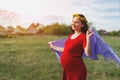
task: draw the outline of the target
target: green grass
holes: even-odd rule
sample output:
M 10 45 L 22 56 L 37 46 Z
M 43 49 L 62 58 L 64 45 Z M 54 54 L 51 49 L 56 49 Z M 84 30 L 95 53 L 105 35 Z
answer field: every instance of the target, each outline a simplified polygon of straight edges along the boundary
M 56 55 L 52 52 L 48 46 L 47 42 L 53 40 L 61 39 L 65 37 L 66 36 L 22 36 L 24 37 L 6 38 L 0 38 L 0 80 L 61 80 L 62 76 L 62 70 L 61 66 L 57 60 Z M 84 59 L 86 65 L 88 70 L 88 80 L 120 80 L 120 68 L 116 68 L 115 64 L 113 63 L 106 63 L 100 55 L 100 60 L 96 61 L 95 61 L 88 59 Z M 120 56 L 120 38 L 116 37 L 104 37 L 103 35 L 103 37 L 107 43 L 113 47 L 118 53 L 116 54 Z

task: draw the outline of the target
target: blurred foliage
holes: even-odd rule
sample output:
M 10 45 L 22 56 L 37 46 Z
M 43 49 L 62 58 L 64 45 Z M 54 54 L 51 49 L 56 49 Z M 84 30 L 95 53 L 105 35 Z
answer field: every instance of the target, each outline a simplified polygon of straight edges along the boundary
M 111 31 L 110 34 L 112 36 L 120 36 L 120 31 Z
M 54 23 L 50 25 L 47 25 L 43 30 L 44 35 L 45 34 L 52 35 L 67 35 L 71 33 L 71 31 L 70 26 L 64 24 L 60 25 L 59 23 Z
M 30 27 L 29 25 L 28 28 L 24 28 L 23 26 L 19 26 L 13 27 L 14 26 L 9 26 L 6 28 L 1 25 L 0 26 L 0 37 L 5 38 L 5 37 L 9 37 L 11 38 L 17 36 L 15 35 L 19 36 L 34 35 L 67 35 L 72 33 L 71 29 L 71 25 L 61 24 L 60 25 L 57 21 L 56 23 L 51 23 L 53 24 L 47 25 L 45 26 L 39 23 L 31 23 Z M 97 30 L 100 35 L 104 35 L 115 36 L 120 36 L 120 30 L 116 31 L 107 32 L 107 31 L 103 29 L 98 29 L 100 30 Z M 91 26 L 95 28 L 97 27 L 94 27 L 92 22 L 90 22 L 88 23 L 91 28 Z

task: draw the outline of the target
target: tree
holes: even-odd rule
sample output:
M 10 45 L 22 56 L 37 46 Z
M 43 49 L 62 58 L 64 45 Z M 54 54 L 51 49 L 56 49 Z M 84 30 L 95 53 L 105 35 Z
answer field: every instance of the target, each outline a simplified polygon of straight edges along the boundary
M 120 34 L 116 31 L 112 31 L 111 33 L 110 31 L 110 35 L 113 36 L 118 36 Z
M 57 35 L 65 35 L 70 33 L 71 31 L 70 32 L 70 27 L 69 27 L 64 24 L 60 25 L 59 23 L 54 23 L 50 25 L 49 25 L 44 28 L 44 34 Z

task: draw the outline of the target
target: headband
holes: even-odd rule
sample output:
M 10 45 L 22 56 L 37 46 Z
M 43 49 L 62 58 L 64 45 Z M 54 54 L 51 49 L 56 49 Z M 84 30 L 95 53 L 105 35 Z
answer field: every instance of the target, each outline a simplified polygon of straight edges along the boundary
M 86 18 L 85 17 L 81 17 L 80 14 L 73 14 L 73 17 L 76 17 L 83 21 L 86 21 Z

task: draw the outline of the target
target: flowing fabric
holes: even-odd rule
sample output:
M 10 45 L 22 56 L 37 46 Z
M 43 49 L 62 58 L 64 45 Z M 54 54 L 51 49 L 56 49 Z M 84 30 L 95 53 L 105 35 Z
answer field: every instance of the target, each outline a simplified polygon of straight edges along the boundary
M 113 48 L 109 46 L 101 37 L 94 28 L 91 28 L 91 29 L 94 33 L 95 34 L 91 36 L 92 48 L 92 55 L 89 57 L 87 57 L 84 53 L 82 57 L 85 58 L 90 58 L 94 60 L 98 60 L 98 58 L 99 60 L 98 55 L 102 55 L 104 58 L 106 62 L 107 60 L 111 59 L 118 65 L 120 65 L 120 59 L 117 55 L 116 52 L 112 49 Z M 64 47 L 64 44 L 66 40 L 66 38 L 64 39 L 58 40 L 52 43 L 55 45 L 60 47 Z M 58 59 L 59 60 L 62 53 L 53 49 L 52 49 L 55 53 Z

